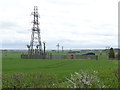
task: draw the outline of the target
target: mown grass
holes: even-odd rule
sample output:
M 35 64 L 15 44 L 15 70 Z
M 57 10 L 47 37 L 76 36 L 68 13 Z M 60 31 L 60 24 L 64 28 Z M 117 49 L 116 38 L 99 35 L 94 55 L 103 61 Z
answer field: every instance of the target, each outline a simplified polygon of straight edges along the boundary
M 59 80 L 55 82 L 62 82 L 66 80 L 65 77 L 70 77 L 71 73 L 77 72 L 81 71 L 79 70 L 91 72 L 93 70 L 98 71 L 97 75 L 104 84 L 105 84 L 106 88 L 114 88 L 118 87 L 118 61 L 116 60 L 106 60 L 107 56 L 106 57 L 104 53 L 101 57 L 100 55 L 101 61 L 100 59 L 96 61 L 97 60 L 59 60 L 35 59 L 21 59 L 20 56 L 21 53 L 17 53 L 5 52 L 7 53 L 3 53 L 2 62 L 2 68 L 3 74 L 7 75 L 7 76 L 11 77 L 12 74 L 17 73 L 21 73 L 26 75 L 26 77 L 31 73 L 38 75 L 38 73 L 45 74 L 44 78 L 48 76 L 46 75 L 50 75 L 50 77 L 55 77 L 58 79 L 53 79 L 53 81 L 55 80 Z M 45 84 L 44 80 L 43 78 L 43 81 Z M 32 87 L 31 85 L 30 87 Z

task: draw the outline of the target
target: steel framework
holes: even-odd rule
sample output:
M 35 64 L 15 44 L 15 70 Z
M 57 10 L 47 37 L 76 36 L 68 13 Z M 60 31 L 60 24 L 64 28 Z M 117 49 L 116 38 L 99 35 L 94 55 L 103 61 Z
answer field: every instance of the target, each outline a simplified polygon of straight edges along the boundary
M 35 53 L 36 51 L 35 50 L 37 50 L 38 53 L 42 53 L 42 44 L 41 44 L 40 28 L 39 28 L 39 25 L 40 24 L 38 20 L 38 18 L 40 18 L 40 16 L 38 12 L 38 7 L 37 6 L 34 6 L 34 12 L 31 13 L 31 15 L 33 15 L 34 16 L 34 20 L 32 22 L 33 23 L 33 27 L 32 27 L 31 41 L 30 41 L 30 45 L 27 45 L 28 49 L 29 49 L 30 53 Z M 35 52 L 34 52 L 35 51 Z

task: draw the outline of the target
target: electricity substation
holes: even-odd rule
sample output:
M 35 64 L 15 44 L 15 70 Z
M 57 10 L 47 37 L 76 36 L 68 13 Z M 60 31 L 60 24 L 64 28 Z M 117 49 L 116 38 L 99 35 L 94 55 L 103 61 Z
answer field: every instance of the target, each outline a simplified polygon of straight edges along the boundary
M 43 47 L 42 49 L 41 36 L 39 25 L 40 25 L 39 20 L 40 16 L 38 12 L 38 7 L 36 6 L 34 6 L 34 10 L 31 14 L 33 15 L 33 19 L 32 24 L 33 22 L 31 37 L 30 43 L 31 44 L 27 45 L 28 50 L 27 54 L 22 54 L 21 57 L 23 59 L 96 59 L 97 61 L 98 57 L 98 56 L 93 53 L 90 53 L 82 55 L 73 53 L 68 53 L 65 55 L 59 55 L 61 54 L 57 55 L 52 55 L 52 53 L 46 53 L 46 48 L 45 50 L 46 46 L 44 41 L 43 43 Z M 59 52 L 59 42 L 57 45 L 58 49 L 58 54 Z M 63 45 L 62 47 L 62 53 L 63 51 Z

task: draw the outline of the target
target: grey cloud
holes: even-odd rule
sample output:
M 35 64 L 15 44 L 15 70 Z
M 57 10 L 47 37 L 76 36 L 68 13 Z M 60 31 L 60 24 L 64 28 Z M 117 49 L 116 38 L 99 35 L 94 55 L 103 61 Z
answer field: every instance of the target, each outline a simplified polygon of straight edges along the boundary
M 24 34 L 28 32 L 28 28 L 27 31 L 25 28 L 14 22 L 11 22 L 7 21 L 9 22 L 5 21 L 4 22 L 0 22 L 0 30 L 4 30 L 11 31 L 12 30 L 13 31 L 14 29 L 15 32 Z
M 98 30 L 103 29 L 109 30 L 108 29 L 110 30 L 114 28 L 115 26 L 117 29 L 117 26 L 109 24 L 105 24 L 97 25 L 94 24 L 94 27 L 92 24 L 91 28 Z
M 85 19 L 84 18 L 83 23 L 85 23 L 90 27 L 97 30 L 102 29 L 106 28 L 105 29 L 111 28 L 109 29 L 113 28 L 117 28 L 118 26 L 116 24 L 112 24 L 104 23 L 97 25 L 99 24 L 95 24 L 99 22 L 94 22 L 94 21 L 89 19 Z
M 15 27 L 19 27 L 19 25 L 15 22 L 3 21 L 5 22 L 0 22 L 0 29 L 10 29 Z
M 59 41 L 60 46 L 64 46 L 66 48 L 79 48 L 77 49 L 82 48 L 94 48 L 92 47 L 97 48 L 104 48 L 105 46 L 105 45 L 101 43 L 102 44 L 96 44 L 98 43 L 94 44 L 96 43 L 91 43 L 86 40 L 82 40 L 78 41 L 67 39 L 62 39 L 57 41 Z M 57 44 L 57 43 L 56 42 L 56 44 Z
M 2 48 L 27 48 L 26 45 L 30 43 L 28 42 L 16 41 L 14 42 L 3 42 L 2 44 Z
M 77 6 L 82 5 L 86 5 L 86 3 L 83 3 L 75 2 L 76 1 L 74 0 L 74 3 L 73 1 L 69 1 L 61 0 L 47 0 L 47 2 L 55 4 L 63 5 L 67 6 L 66 5 L 74 6 L 72 5 Z
M 108 37 L 117 36 L 109 33 L 110 32 L 106 33 L 100 33 L 94 32 L 96 33 L 91 33 L 91 35 L 96 36 L 101 36 Z

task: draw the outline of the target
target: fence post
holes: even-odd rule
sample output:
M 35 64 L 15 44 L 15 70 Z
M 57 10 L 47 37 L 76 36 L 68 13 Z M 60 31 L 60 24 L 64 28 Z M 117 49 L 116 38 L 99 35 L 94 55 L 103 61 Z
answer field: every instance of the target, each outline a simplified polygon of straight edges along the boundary
M 96 60 L 98 60 L 98 56 L 96 56 Z

